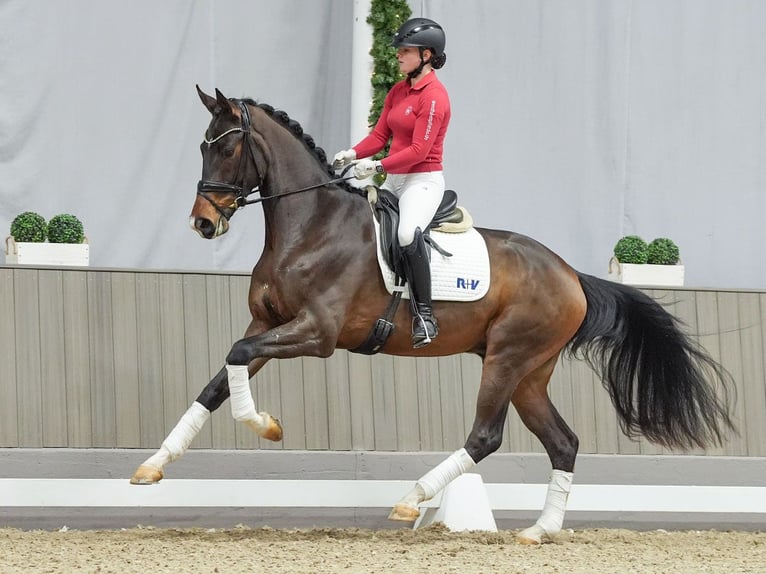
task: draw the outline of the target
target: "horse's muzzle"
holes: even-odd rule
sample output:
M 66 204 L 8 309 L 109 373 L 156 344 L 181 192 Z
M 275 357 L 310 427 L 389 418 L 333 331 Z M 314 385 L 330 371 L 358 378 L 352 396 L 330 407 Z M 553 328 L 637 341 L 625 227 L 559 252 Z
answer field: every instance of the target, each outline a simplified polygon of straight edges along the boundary
M 207 218 L 190 216 L 190 226 L 202 237 L 206 239 L 212 239 L 221 235 L 222 235 L 228 231 L 228 221 L 222 217 L 219 218 L 217 224 Z

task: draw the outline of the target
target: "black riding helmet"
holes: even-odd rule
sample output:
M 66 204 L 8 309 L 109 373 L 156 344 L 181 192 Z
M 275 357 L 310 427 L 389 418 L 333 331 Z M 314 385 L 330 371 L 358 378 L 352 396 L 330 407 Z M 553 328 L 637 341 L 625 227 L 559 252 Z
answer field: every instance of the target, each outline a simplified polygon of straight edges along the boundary
M 440 25 L 432 20 L 424 18 L 413 18 L 402 24 L 394 36 L 392 42 L 392 46 L 396 48 L 407 46 L 426 48 L 434 50 L 434 56 L 439 56 L 444 52 L 446 41 L 446 37 L 444 31 Z
M 426 63 L 423 58 L 424 48 L 432 51 L 431 65 L 435 69 L 439 69 L 444 65 L 446 58 L 444 51 L 446 43 L 446 37 L 444 31 L 440 25 L 434 21 L 426 18 L 413 18 L 402 24 L 394 36 L 391 45 L 396 48 L 403 47 L 418 47 L 420 55 L 420 66 L 408 74 L 409 79 L 419 75 Z

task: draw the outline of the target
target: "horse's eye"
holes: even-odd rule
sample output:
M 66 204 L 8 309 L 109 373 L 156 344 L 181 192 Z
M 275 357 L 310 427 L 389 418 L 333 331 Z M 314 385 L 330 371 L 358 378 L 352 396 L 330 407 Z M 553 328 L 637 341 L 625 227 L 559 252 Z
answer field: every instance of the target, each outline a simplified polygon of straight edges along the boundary
M 234 148 L 232 147 L 228 147 L 228 146 L 223 149 L 222 153 L 224 157 L 228 158 L 233 156 L 234 154 Z

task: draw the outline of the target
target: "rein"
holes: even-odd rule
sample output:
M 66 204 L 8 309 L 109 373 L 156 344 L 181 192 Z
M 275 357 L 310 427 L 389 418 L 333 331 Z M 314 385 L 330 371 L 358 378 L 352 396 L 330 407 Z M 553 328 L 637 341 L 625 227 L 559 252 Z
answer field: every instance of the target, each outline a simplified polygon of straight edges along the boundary
M 202 179 L 197 183 L 197 194 L 212 204 L 221 215 L 228 220 L 237 209 L 249 205 L 317 189 L 325 186 L 344 182 L 354 178 L 345 175 L 352 166 L 347 166 L 339 177 L 323 182 L 269 196 L 263 196 L 252 199 L 248 197 L 254 193 L 260 193 L 262 180 L 255 159 L 255 143 L 250 132 L 250 116 L 246 102 L 238 102 L 241 113 L 241 127 L 232 128 L 210 140 L 203 136 L 204 142 L 209 146 L 231 133 L 242 132 L 242 151 L 240 157 L 240 163 L 235 181 L 246 168 L 246 155 L 250 155 L 256 174 L 258 183 L 251 188 L 245 185 L 244 178 L 241 185 Z M 222 208 L 209 197 L 208 193 L 235 193 L 235 198 L 231 205 L 226 208 Z

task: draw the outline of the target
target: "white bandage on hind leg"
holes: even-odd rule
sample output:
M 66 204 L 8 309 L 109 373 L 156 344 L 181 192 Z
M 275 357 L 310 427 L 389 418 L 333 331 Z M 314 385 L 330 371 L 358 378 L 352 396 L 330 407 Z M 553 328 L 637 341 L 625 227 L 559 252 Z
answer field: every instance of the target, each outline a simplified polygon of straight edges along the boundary
M 561 531 L 566 509 L 567 500 L 570 492 L 573 479 L 573 473 L 554 469 L 552 473 L 543 510 L 540 517 L 535 524 L 540 527 L 549 535 L 554 535 Z
M 257 429 L 261 429 L 265 427 L 266 423 L 265 417 L 256 412 L 249 382 L 249 375 L 247 365 L 226 365 L 230 395 L 232 417 L 237 421 L 246 423 L 253 426 Z
M 200 403 L 195 401 L 184 414 L 163 442 L 158 452 L 148 459 L 144 464 L 161 470 L 167 463 L 175 460 L 185 453 L 194 439 L 210 416 L 210 411 Z
M 429 500 L 446 486 L 450 482 L 475 466 L 476 464 L 464 448 L 462 448 L 452 454 L 445 460 L 417 481 L 417 485 L 421 486 L 425 494 L 424 500 Z

